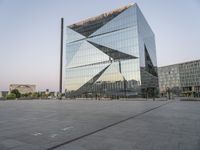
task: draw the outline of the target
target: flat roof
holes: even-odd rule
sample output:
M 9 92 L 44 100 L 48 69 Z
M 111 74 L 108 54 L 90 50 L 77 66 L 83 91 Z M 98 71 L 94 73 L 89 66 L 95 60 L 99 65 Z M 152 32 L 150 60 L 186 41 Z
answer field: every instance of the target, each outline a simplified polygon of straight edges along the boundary
M 195 60 L 187 61 L 181 63 L 177 63 L 168 65 L 157 67 L 159 68 L 170 67 L 171 66 L 184 64 L 191 63 L 198 61 L 200 61 L 200 59 Z

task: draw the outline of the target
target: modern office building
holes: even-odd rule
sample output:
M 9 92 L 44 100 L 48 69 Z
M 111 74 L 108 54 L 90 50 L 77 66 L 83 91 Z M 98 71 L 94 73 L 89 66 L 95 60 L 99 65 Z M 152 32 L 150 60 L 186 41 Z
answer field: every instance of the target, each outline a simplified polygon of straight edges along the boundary
M 36 85 L 22 84 L 11 84 L 9 87 L 10 92 L 15 89 L 17 89 L 21 94 L 32 93 L 36 92 Z
M 171 65 L 162 67 L 159 67 L 158 71 L 159 77 L 159 83 L 160 91 L 161 95 L 164 95 L 169 91 L 174 94 L 178 96 L 189 96 L 200 97 L 200 60 L 194 60 L 196 61 L 191 61 L 178 64 Z
M 71 25 L 67 26 L 66 30 L 67 34 L 66 45 L 66 54 L 65 77 L 65 89 L 67 97 L 135 97 L 155 96 L 155 94 L 158 89 L 158 81 L 157 68 L 156 51 L 154 34 L 144 17 L 137 4 L 132 4 L 85 20 Z

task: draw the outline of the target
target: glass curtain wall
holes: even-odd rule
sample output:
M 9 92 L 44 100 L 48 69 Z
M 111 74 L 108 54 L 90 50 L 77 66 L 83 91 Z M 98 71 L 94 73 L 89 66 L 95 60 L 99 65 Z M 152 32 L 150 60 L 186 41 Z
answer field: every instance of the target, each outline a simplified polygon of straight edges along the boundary
M 66 56 L 65 77 L 65 82 L 66 96 L 69 97 L 135 97 L 141 95 L 141 74 L 140 47 L 139 43 L 138 20 L 137 14 L 138 8 L 136 4 L 132 4 L 115 10 L 111 12 L 105 13 L 99 16 L 88 19 L 78 23 L 67 26 L 66 32 L 67 32 Z M 154 67 L 154 62 L 151 62 L 150 67 Z

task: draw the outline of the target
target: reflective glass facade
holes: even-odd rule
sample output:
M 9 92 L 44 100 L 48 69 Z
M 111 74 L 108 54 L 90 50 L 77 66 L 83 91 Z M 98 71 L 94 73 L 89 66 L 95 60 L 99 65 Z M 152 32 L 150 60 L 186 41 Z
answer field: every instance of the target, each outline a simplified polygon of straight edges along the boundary
M 71 25 L 66 28 L 67 35 L 66 48 L 66 56 L 65 77 L 65 88 L 67 97 L 122 97 L 141 97 L 147 95 L 151 96 L 153 91 L 158 88 L 156 53 L 154 35 L 152 31 L 137 5 L 133 4 L 112 11 Z

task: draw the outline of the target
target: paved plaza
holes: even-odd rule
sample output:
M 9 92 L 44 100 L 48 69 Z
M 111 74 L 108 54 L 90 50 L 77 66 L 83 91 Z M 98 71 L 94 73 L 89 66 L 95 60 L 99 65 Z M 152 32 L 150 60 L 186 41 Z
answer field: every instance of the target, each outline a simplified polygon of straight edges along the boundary
M 145 101 L 123 101 L 115 100 L 109 101 L 87 100 L 31 100 L 33 101 L 23 100 L 19 101 L 16 100 L 12 101 L 0 101 L 0 150 L 42 150 L 46 149 L 51 150 L 55 149 L 56 150 L 200 150 L 200 102 L 190 101 L 192 102 L 175 100 L 171 101 L 155 101 L 151 100 Z

